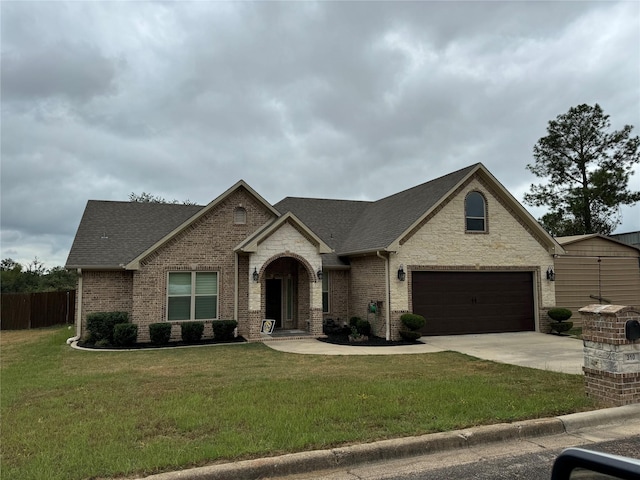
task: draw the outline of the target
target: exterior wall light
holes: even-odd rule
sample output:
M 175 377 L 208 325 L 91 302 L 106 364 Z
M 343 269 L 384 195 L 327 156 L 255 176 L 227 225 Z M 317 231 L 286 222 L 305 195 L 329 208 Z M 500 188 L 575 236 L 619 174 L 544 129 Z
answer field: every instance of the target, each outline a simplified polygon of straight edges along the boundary
M 321 267 L 317 272 L 317 276 L 318 280 L 322 280 L 323 276 L 323 273 Z
M 405 281 L 406 275 L 406 273 L 402 264 L 401 264 L 398 270 L 397 275 L 398 280 L 403 281 Z
M 547 280 L 551 281 L 555 281 L 555 274 L 554 270 L 552 266 L 549 266 L 546 272 L 546 276 Z
M 258 282 L 259 280 L 259 275 L 256 267 L 254 267 L 254 271 L 252 275 L 253 277 L 254 282 Z

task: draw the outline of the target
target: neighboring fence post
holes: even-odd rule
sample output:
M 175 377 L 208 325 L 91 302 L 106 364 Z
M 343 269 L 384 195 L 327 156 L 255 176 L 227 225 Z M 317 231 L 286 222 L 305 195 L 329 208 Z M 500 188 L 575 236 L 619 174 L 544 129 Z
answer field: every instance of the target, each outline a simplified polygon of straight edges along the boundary
M 640 339 L 634 339 L 637 326 L 636 322 L 640 322 L 640 311 L 629 306 L 611 305 L 589 305 L 579 310 L 583 319 L 584 367 L 586 395 L 610 405 L 617 406 L 640 403 Z

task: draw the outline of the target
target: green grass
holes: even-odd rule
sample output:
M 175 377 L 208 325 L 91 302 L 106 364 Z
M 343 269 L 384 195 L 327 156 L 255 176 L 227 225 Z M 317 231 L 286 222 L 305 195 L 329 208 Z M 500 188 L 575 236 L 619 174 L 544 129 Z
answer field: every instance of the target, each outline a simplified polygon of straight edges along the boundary
M 125 352 L 84 352 L 71 349 L 63 343 L 71 333 L 65 327 L 27 332 L 3 332 L 1 378 L 1 477 L 28 479 L 77 479 L 149 474 L 217 462 L 265 456 L 495 423 L 550 416 L 596 408 L 584 394 L 583 377 L 498 364 L 451 352 L 417 355 L 340 357 L 295 355 L 278 352 L 258 343 L 185 349 Z

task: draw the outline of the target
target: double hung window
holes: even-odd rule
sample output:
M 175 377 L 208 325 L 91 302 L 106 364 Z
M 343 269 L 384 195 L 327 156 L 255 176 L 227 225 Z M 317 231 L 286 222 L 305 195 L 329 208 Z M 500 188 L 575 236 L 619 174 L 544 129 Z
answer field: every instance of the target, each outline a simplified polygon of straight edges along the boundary
M 218 298 L 218 272 L 169 272 L 168 276 L 167 309 L 167 317 L 168 321 L 191 320 L 211 320 L 217 318 Z

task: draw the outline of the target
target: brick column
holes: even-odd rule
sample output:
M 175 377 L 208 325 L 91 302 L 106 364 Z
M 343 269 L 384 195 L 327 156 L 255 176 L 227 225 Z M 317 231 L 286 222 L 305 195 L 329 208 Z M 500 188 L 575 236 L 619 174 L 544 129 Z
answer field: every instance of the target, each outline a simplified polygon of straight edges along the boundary
M 309 328 L 309 333 L 314 336 L 319 337 L 323 335 L 323 327 L 322 318 L 323 320 L 322 311 L 322 307 L 318 308 L 314 308 L 310 309 Z
M 263 316 L 261 310 L 250 310 L 248 313 L 248 327 L 246 335 L 246 339 L 249 341 L 258 341 L 262 339 L 260 331 L 262 326 L 262 322 Z M 241 332 L 242 335 L 245 332 Z
M 390 329 L 390 340 L 395 341 L 402 340 L 399 332 L 402 327 L 402 323 L 400 319 L 401 316 L 406 313 L 410 313 L 406 310 L 391 310 Z
M 632 341 L 626 339 L 625 332 L 625 323 L 630 320 L 640 320 L 640 312 L 632 307 L 615 305 L 589 305 L 579 310 L 583 320 L 584 366 L 585 382 L 587 395 L 608 404 L 615 406 L 640 403 L 640 340 Z

